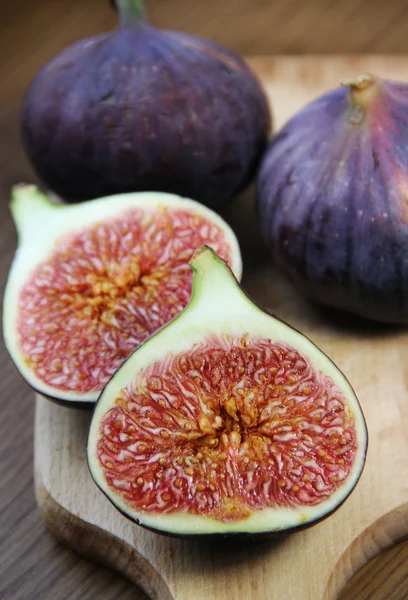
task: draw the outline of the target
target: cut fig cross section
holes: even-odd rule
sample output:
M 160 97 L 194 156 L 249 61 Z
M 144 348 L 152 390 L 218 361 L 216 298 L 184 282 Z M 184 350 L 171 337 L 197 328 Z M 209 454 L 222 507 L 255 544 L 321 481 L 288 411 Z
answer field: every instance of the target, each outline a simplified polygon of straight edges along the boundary
M 356 485 L 364 466 L 367 444 L 366 424 L 357 398 L 346 378 L 328 357 L 303 335 L 257 306 L 244 292 L 226 263 L 207 246 L 197 250 L 191 262 L 193 273 L 192 298 L 184 311 L 146 341 L 124 362 L 105 387 L 95 408 L 88 439 L 88 463 L 95 482 L 119 510 L 137 523 L 160 533 L 179 536 L 221 534 L 225 535 L 270 534 L 308 526 L 326 517 L 340 506 Z
M 13 192 L 12 211 L 19 233 L 19 243 L 6 288 L 4 306 L 4 334 L 6 345 L 14 362 L 29 384 L 42 394 L 63 401 L 79 403 L 94 402 L 106 383 L 125 358 L 146 338 L 180 312 L 189 302 L 191 291 L 191 271 L 188 264 L 195 249 L 206 243 L 226 259 L 239 278 L 242 267 L 240 253 L 235 235 L 221 217 L 194 201 L 163 193 L 142 193 L 126 194 L 95 200 L 79 205 L 57 205 L 32 186 L 19 186 Z

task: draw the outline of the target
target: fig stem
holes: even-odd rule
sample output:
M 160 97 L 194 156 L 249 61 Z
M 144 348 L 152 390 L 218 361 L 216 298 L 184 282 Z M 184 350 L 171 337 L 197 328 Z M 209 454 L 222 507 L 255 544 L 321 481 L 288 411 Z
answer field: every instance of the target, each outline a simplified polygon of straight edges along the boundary
M 192 285 L 192 295 L 190 304 L 203 315 L 208 314 L 208 306 L 216 306 L 217 317 L 228 318 L 232 315 L 245 315 L 248 307 L 248 302 L 244 297 L 235 276 L 225 261 L 216 254 L 213 249 L 205 245 L 195 251 L 190 263 L 193 272 Z M 215 317 L 211 312 L 211 318 Z
M 120 27 L 128 27 L 133 26 L 146 21 L 147 19 L 143 0 L 114 0 L 119 13 L 120 19 Z
M 18 184 L 13 187 L 12 190 L 10 209 L 20 238 L 28 233 L 32 230 L 36 230 L 36 222 L 38 226 L 42 222 L 49 221 L 50 216 L 57 205 L 52 203 L 48 197 L 44 194 L 34 185 Z
M 353 89 L 359 90 L 363 90 L 369 87 L 374 81 L 374 77 L 369 73 L 365 73 L 351 80 L 349 80 L 342 85 L 348 86 Z
M 359 125 L 365 121 L 367 111 L 377 97 L 380 87 L 378 79 L 369 73 L 367 73 L 348 81 L 341 85 L 349 87 L 349 96 L 351 107 L 351 113 L 350 122 L 355 125 Z

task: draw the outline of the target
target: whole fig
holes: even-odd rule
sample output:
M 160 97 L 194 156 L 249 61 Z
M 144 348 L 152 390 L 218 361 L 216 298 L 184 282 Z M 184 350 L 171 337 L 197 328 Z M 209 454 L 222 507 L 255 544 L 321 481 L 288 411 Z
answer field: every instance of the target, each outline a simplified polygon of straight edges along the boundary
M 261 165 L 257 193 L 258 211 L 264 235 L 276 264 L 300 290 L 319 302 L 359 314 L 372 319 L 388 322 L 408 322 L 408 84 L 382 80 L 371 75 L 362 76 L 318 98 L 294 116 L 272 140 Z
M 129 191 L 153 190 L 170 192 L 196 199 L 218 210 L 251 181 L 266 145 L 270 126 L 270 115 L 266 98 L 256 77 L 242 59 L 218 45 L 181 32 L 158 30 L 146 22 L 141 0 L 117 0 L 122 25 L 116 30 L 78 41 L 64 50 L 44 66 L 31 83 L 25 98 L 22 114 L 22 136 L 25 149 L 40 178 L 53 190 L 66 199 L 76 201 Z

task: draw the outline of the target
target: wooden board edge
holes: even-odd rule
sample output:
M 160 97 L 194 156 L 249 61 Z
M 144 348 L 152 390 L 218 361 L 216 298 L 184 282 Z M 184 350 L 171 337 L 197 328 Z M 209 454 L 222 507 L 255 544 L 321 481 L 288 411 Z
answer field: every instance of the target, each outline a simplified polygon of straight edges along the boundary
M 59 541 L 71 549 L 87 558 L 113 569 L 120 573 L 142 589 L 153 600 L 175 600 L 168 587 L 158 572 L 129 544 L 119 538 L 95 525 L 90 524 L 67 510 L 53 498 L 42 481 L 37 471 L 34 478 L 35 493 L 37 506 L 44 523 L 49 532 Z
M 371 560 L 388 549 L 404 541 L 408 540 L 408 501 L 390 511 L 378 519 L 364 530 L 348 547 L 343 553 L 332 571 L 322 600 L 336 600 L 345 587 L 357 572 Z

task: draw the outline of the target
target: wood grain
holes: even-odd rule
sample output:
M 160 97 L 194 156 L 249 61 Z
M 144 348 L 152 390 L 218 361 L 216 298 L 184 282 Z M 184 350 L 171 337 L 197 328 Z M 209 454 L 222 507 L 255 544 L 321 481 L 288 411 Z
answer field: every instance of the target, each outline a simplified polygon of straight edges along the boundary
M 301 53 L 408 53 L 408 6 L 399 0 L 343 0 L 339 2 L 328 0 L 277 0 L 270 2 L 262 0 L 176 0 L 144 0 L 150 21 L 160 27 L 172 29 L 179 29 L 213 39 L 247 55 Z M 6 3 L 0 8 L 4 16 L 1 46 L 8 54 L 9 42 L 17 44 L 13 36 L 17 30 L 19 35 L 18 44 L 21 49 L 31 45 L 32 39 L 28 32 L 37 36 L 43 49 L 51 55 L 53 48 L 83 36 L 112 27 L 117 22 L 108 0 L 39 0 L 35 3 L 29 0 L 19 0 L 19 3 Z M 35 61 L 38 51 L 27 56 L 27 63 Z
M 403 568 L 403 564 L 407 565 L 408 555 L 408 548 L 407 544 L 400 543 L 373 559 L 356 574 L 346 586 L 340 596 L 340 600 L 386 600 L 402 600 L 408 598 L 408 584 L 407 567 Z M 387 581 L 386 588 L 384 585 L 384 576 L 386 573 Z
M 34 407 L 32 391 L 21 380 L 1 345 L 0 350 L 0 543 L 0 597 L 9 600 L 37 599 L 41 600 L 146 599 L 145 595 L 137 591 L 132 584 L 111 571 L 93 564 L 62 546 L 46 533 L 36 508 L 33 489 L 32 458 Z M 188 31 L 205 35 L 247 54 L 278 52 L 353 52 L 408 52 L 406 5 L 398 0 L 383 3 L 378 0 L 348 0 L 344 2 L 281 0 L 277 2 L 225 0 L 219 17 L 219 2 L 215 0 L 171 0 L 146 0 L 151 20 L 162 26 L 184 28 Z M 42 63 L 70 42 L 113 26 L 116 18 L 103 0 L 20 0 L 20 2 L 0 2 L 0 280 L 3 287 L 16 242 L 16 237 L 8 209 L 9 186 L 18 181 L 36 181 L 25 159 L 19 141 L 18 115 L 22 96 L 29 81 Z M 342 600 L 401 600 L 408 598 L 408 544 L 402 544 L 377 558 L 354 579 Z M 243 235 L 249 249 L 257 244 Z
M 328 311 L 319 310 L 304 300 L 276 272 L 265 257 L 253 217 L 253 197 L 249 193 L 242 196 L 226 216 L 237 232 L 244 251 L 244 287 L 255 300 L 306 334 L 331 357 L 351 381 L 365 412 L 370 438 L 366 467 L 361 481 L 349 499 L 332 517 L 312 528 L 276 541 L 239 544 L 235 541 L 221 541 L 217 543 L 177 540 L 154 534 L 134 525 L 117 512 L 91 481 L 85 458 L 86 437 L 90 416 L 87 412 L 60 407 L 37 397 L 35 437 L 35 472 L 38 504 L 48 527 L 57 537 L 80 552 L 114 567 L 140 586 L 151 598 L 159 600 L 241 600 L 266 600 L 274 589 L 274 598 L 330 600 L 337 598 L 353 574 L 369 560 L 384 550 L 408 537 L 408 413 L 407 364 L 408 330 L 401 328 L 380 326 Z M 325 90 L 361 71 L 371 71 L 399 80 L 408 66 L 408 59 L 373 57 L 302 59 L 282 57 L 250 60 L 263 82 L 273 107 L 276 127 L 280 127 L 297 109 Z

